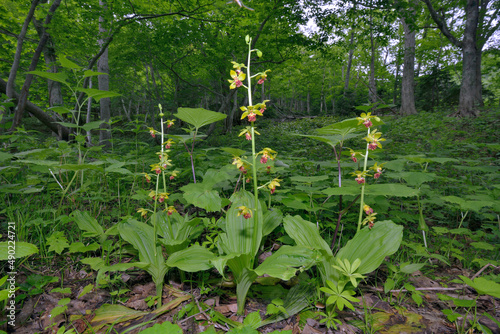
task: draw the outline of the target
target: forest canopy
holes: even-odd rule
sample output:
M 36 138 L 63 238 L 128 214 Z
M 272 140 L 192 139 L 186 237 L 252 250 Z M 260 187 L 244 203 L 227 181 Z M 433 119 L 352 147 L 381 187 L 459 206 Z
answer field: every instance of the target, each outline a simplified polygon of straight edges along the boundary
M 271 70 L 273 77 L 254 89 L 257 97 L 270 100 L 267 117 L 276 118 L 322 115 L 353 115 L 355 106 L 368 103 L 391 105 L 392 111 L 404 115 L 447 108 L 462 116 L 476 116 L 484 106 L 498 105 L 500 93 L 499 72 L 500 39 L 498 31 L 500 4 L 495 1 L 378 1 L 315 1 L 265 0 L 240 1 L 198 0 L 169 1 L 39 0 L 28 1 L 2 0 L 0 5 L 1 27 L 0 71 L 2 92 L 16 104 L 3 114 L 2 128 L 13 131 L 22 124 L 22 116 L 30 113 L 65 139 L 71 131 L 56 122 L 66 122 L 67 115 L 56 112 L 62 106 L 76 110 L 83 97 L 80 92 L 76 102 L 70 89 L 78 78 L 70 74 L 67 84 L 49 77 L 67 71 L 61 61 L 66 58 L 77 65 L 79 71 L 89 70 L 103 74 L 84 77 L 80 87 L 115 92 L 108 97 L 90 99 L 85 106 L 81 105 L 80 123 L 102 120 L 101 128 L 107 129 L 113 117 L 129 120 L 139 116 L 154 127 L 153 113 L 159 102 L 173 114 L 180 107 L 201 107 L 227 114 L 226 131 L 239 121 L 241 111 L 234 106 L 244 104 L 245 97 L 225 86 L 227 69 L 230 61 L 245 62 L 245 51 L 240 42 L 245 35 L 253 36 L 253 47 L 265 50 L 265 56 L 254 63 L 256 70 Z M 107 131 L 100 131 L 100 142 L 107 140 Z M 36 77 L 41 71 L 53 74 Z

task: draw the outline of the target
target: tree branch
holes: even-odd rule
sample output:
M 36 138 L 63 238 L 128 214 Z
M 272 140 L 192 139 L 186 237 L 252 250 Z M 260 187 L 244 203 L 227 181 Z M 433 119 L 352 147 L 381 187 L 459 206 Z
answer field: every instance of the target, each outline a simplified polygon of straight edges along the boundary
M 452 44 L 460 48 L 464 47 L 463 46 L 463 43 L 456 38 L 449 30 L 444 21 L 442 17 L 440 17 L 429 0 L 420 0 L 425 3 L 429 10 L 431 16 L 434 21 L 437 25 L 439 29 Z

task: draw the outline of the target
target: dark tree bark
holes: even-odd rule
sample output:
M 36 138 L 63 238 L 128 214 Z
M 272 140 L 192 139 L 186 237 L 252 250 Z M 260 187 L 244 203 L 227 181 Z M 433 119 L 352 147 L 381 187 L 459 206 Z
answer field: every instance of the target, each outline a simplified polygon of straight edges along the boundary
M 426 5 L 432 18 L 445 37 L 454 45 L 462 50 L 463 63 L 462 72 L 463 71 L 458 110 L 458 115 L 466 117 L 477 116 L 479 112 L 477 107 L 483 104 L 481 88 L 481 62 L 482 49 L 487 41 L 500 26 L 500 20 L 497 19 L 500 11 L 500 7 L 496 8 L 489 16 L 486 15 L 490 0 L 465 0 L 465 10 L 466 16 L 465 23 L 465 27 L 462 40 L 458 40 L 449 30 L 443 17 L 437 13 L 430 0 L 422 0 Z
M 400 113 L 404 115 L 409 115 L 418 113 L 415 107 L 414 84 L 415 50 L 415 31 L 409 26 L 404 17 L 400 17 L 403 25 L 405 42 L 404 47 L 404 52 L 403 71 L 402 80 L 401 103 Z
M 343 94 L 345 98 L 346 96 L 349 85 L 351 68 L 352 66 L 352 61 L 354 53 L 354 29 L 352 29 L 351 32 L 349 48 L 348 59 L 347 67 L 345 77 L 344 88 L 344 92 Z
M 33 79 L 33 74 L 27 74 L 26 78 L 19 97 L 18 102 L 17 108 L 15 113 L 12 125 L 9 131 L 14 131 L 21 123 L 22 118 L 26 105 L 30 87 Z M 29 69 L 29 71 L 34 71 L 36 68 L 41 54 L 49 37 L 47 30 L 46 28 L 34 53 Z M 54 14 L 61 2 L 61 0 L 54 0 L 45 19 L 44 24 L 45 28 L 49 25 Z
M 13 98 L 15 89 L 15 81 L 20 62 L 21 56 L 25 35 L 26 35 L 29 23 L 33 17 L 36 8 L 38 4 L 39 0 L 33 0 L 30 8 L 20 32 L 16 39 L 18 39 L 16 51 L 11 69 L 10 71 L 6 89 L 6 94 L 8 98 Z
M 65 140 L 69 140 L 70 133 L 69 129 L 60 125 L 56 123 L 58 120 L 53 119 L 50 115 L 40 108 L 32 103 L 26 100 L 25 105 L 25 109 L 31 114 L 39 120 L 43 124 L 56 134 L 57 134 L 59 138 Z M 6 92 L 7 82 L 1 79 L 0 80 L 0 92 L 4 93 Z M 17 102 L 19 98 L 19 94 L 14 91 L 12 98 Z
M 52 37 L 49 35 L 47 42 L 43 50 L 44 57 L 48 72 L 57 73 L 58 69 L 56 63 L 57 62 L 54 43 Z M 47 79 L 48 90 L 49 96 L 48 95 L 49 103 L 50 107 L 63 105 L 63 98 L 61 84 L 60 82 L 54 81 Z M 33 17 L 33 22 L 36 29 L 40 38 L 42 38 L 45 29 L 44 28 L 42 23 L 34 18 Z

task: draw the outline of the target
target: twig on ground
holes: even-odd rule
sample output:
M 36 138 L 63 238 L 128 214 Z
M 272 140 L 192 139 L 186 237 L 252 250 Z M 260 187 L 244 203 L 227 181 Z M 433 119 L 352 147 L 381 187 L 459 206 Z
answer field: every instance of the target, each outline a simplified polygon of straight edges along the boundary
M 484 270 L 490 266 L 495 268 L 495 270 L 498 269 L 500 269 L 500 266 L 494 266 L 493 264 L 489 263 L 487 264 L 480 269 L 471 279 L 473 280 L 479 276 Z

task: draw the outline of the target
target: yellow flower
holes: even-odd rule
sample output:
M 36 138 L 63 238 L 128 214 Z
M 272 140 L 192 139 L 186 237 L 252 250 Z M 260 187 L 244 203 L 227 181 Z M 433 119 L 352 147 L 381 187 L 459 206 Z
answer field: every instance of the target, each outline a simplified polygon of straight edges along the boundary
M 274 179 L 269 183 L 268 187 L 270 190 L 272 195 L 275 191 L 277 186 L 280 186 L 280 183 L 278 182 L 283 181 L 277 178 Z
M 251 132 L 251 127 L 247 126 L 246 128 L 242 130 L 238 136 L 239 136 L 245 135 L 245 137 L 247 140 L 251 140 L 252 139 Z M 256 131 L 254 126 L 254 133 L 258 135 L 260 135 L 260 133 Z
M 248 208 L 244 206 L 241 206 L 236 209 L 238 209 L 238 213 L 237 216 L 244 215 L 242 216 L 246 219 L 248 219 L 252 217 L 252 214 L 251 209 Z
M 177 212 L 177 211 L 174 206 L 170 206 L 165 210 L 167 211 L 167 215 L 169 215 L 169 216 L 176 212 Z
M 235 70 L 231 70 L 230 73 L 231 78 L 232 76 L 232 80 L 228 80 L 230 84 L 230 89 L 234 89 L 245 85 L 242 84 L 246 77 L 246 76 L 247 75 L 240 70 L 233 71 Z
M 260 162 L 264 164 L 267 163 L 268 158 L 271 158 L 269 159 L 273 160 L 276 158 L 277 152 L 269 148 L 264 148 L 263 150 L 257 153 L 258 155 L 261 154 L 262 156 Z
M 165 123 L 167 124 L 167 128 L 169 128 L 174 125 L 174 120 L 167 120 Z
M 147 215 L 148 212 L 149 211 L 143 208 L 141 208 L 136 211 L 139 213 L 141 213 L 141 216 L 144 217 Z

